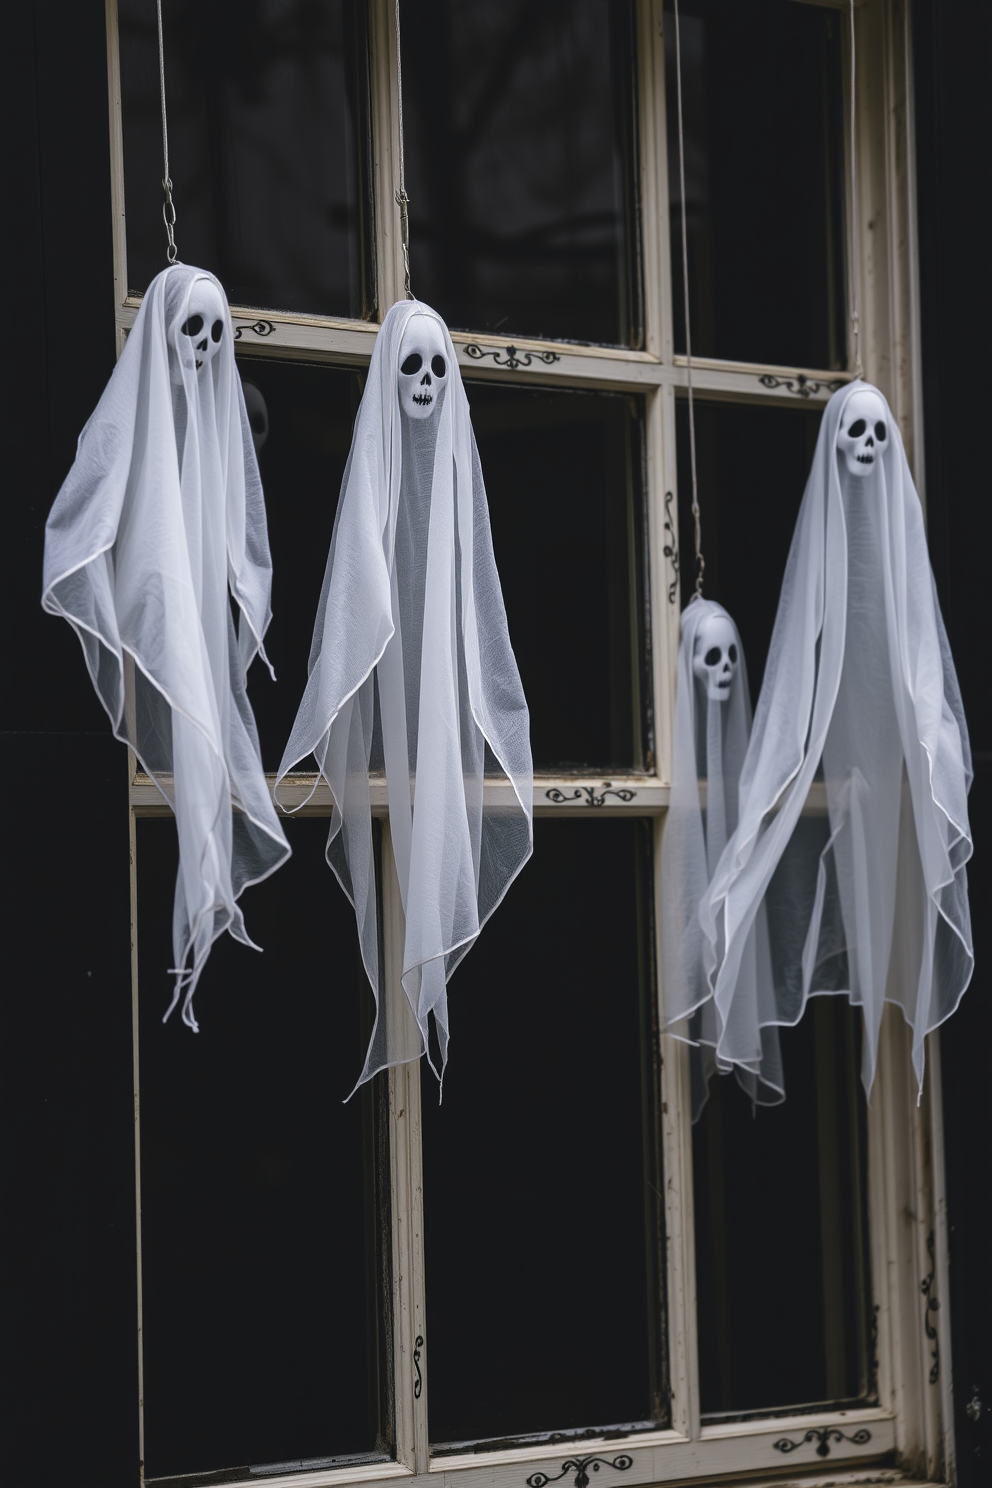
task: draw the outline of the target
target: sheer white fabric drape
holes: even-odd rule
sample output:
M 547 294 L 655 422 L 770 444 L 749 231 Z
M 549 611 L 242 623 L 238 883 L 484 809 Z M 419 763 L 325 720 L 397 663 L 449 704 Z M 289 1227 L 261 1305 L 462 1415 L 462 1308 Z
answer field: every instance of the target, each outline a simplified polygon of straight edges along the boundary
M 750 744 L 740 777 L 740 816 L 711 878 L 699 915 L 718 1030 L 717 1060 L 761 1072 L 763 1029 L 797 1023 L 810 995 L 840 992 L 864 1010 L 863 1083 L 872 1086 L 884 1002 L 896 1003 L 913 1031 L 913 1065 L 922 1089 L 925 1036 L 954 1011 L 972 975 L 973 955 L 965 866 L 972 849 L 966 801 L 972 774 L 967 728 L 929 563 L 922 513 L 897 426 L 880 393 L 857 381 L 834 394 L 825 412 L 791 548 Z M 750 997 L 748 956 L 761 909 L 767 915 L 773 1007 Z M 869 406 L 878 412 L 871 458 L 852 452 L 853 411 Z
M 446 983 L 532 851 L 532 772 L 528 712 L 510 642 L 491 540 L 487 500 L 466 397 L 447 329 L 428 306 L 404 300 L 390 308 L 377 337 L 343 482 L 311 650 L 308 682 L 280 768 L 280 778 L 312 753 L 334 799 L 326 857 L 355 908 L 363 959 L 376 999 L 376 1023 L 359 1084 L 382 1068 L 429 1054 L 429 1018 L 433 1013 L 442 1071 L 449 1037 Z M 382 987 L 369 778 L 372 768 L 384 768 L 388 786 L 390 835 L 405 920 L 401 985 Z M 429 417 L 418 419 L 402 413 L 398 394 L 400 349 L 412 317 L 431 317 L 446 366 L 444 387 Z M 487 774 L 505 781 L 499 805 L 483 799 Z
M 191 998 L 214 940 L 225 931 L 251 946 L 237 899 L 244 888 L 274 872 L 290 851 L 267 790 L 246 683 L 247 668 L 262 646 L 270 615 L 271 566 L 261 485 L 233 351 L 231 323 L 223 291 L 211 274 L 175 264 L 152 280 L 108 386 L 79 438 L 76 460 L 54 503 L 46 528 L 43 606 L 71 622 L 81 641 L 90 675 L 117 736 L 130 745 L 175 812 L 181 854 L 172 925 L 177 986 L 169 1013 L 181 997 L 183 1021 L 196 1029 Z M 197 336 L 185 333 L 198 319 L 202 325 Z M 228 595 L 239 607 L 236 627 Z

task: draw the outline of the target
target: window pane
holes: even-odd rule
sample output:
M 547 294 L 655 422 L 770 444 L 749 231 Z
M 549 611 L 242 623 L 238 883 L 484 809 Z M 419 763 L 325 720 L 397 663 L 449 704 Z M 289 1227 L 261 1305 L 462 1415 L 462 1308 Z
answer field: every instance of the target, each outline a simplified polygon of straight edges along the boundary
M 212 270 L 224 284 L 230 303 L 359 318 L 372 311 L 366 33 L 365 0 L 208 0 L 173 0 L 163 7 L 171 175 L 177 214 L 176 238 L 182 260 Z M 119 0 L 121 69 L 129 288 L 140 293 L 165 265 L 166 242 L 162 218 L 162 149 L 155 5 L 143 0 Z
M 651 769 L 648 672 L 643 575 L 642 402 L 625 396 L 535 390 L 476 383 L 469 385 L 472 416 L 488 493 L 495 550 L 513 643 L 530 709 L 535 767 L 540 768 Z
M 246 892 L 247 925 L 264 956 L 223 937 L 216 943 L 196 994 L 200 1032 L 194 1035 L 174 1016 L 161 1023 L 171 995 L 171 914 L 177 855 L 174 823 L 152 820 L 138 825 L 143 1349 L 146 1471 L 150 1478 L 223 1469 L 247 1472 L 279 1462 L 293 1467 L 352 1454 L 384 1453 L 389 1426 L 380 1413 L 383 1381 L 383 1214 L 376 1158 L 376 1092 L 367 1089 L 344 1105 L 364 1058 L 369 1031 L 362 1023 L 371 1000 L 359 957 L 353 912 L 322 861 L 328 823 L 311 819 L 287 824 L 294 855 L 273 879 Z
M 307 682 L 307 665 L 341 482 L 351 442 L 353 423 L 364 384 L 364 373 L 323 366 L 240 357 L 238 363 L 253 425 L 263 424 L 267 431 L 258 453 L 273 564 L 273 619 L 264 643 L 278 680 L 273 686 L 263 664 L 256 662 L 249 673 L 249 694 L 258 726 L 264 765 L 270 771 L 277 769 Z M 299 768 L 315 769 L 312 758 Z
M 446 1074 L 443 1105 L 430 1072 L 424 1075 L 424 1173 L 429 1417 L 431 1442 L 451 1444 L 587 1428 L 647 1425 L 668 1415 L 661 1342 L 661 1179 L 653 1135 L 657 1128 L 657 1057 L 650 947 L 651 824 L 615 819 L 537 822 L 535 856 L 450 984 L 451 1011 L 458 1051 Z
M 847 19 L 835 10 L 781 0 L 681 0 L 680 21 L 692 349 L 696 355 L 827 368 L 845 366 L 844 190 L 841 26 Z M 665 3 L 667 125 L 676 347 L 685 351 L 674 15 L 670 0 Z
M 757 699 L 779 599 L 781 582 L 823 412 L 799 404 L 796 408 L 764 407 L 707 402 L 695 399 L 698 486 L 704 556 L 706 597 L 721 602 L 733 616 L 741 634 L 753 702 Z M 676 406 L 681 594 L 683 605 L 691 599 L 695 581 L 688 414 L 687 402 L 680 399 Z
M 406 186 L 410 197 L 411 266 L 414 290 L 456 328 L 629 345 L 639 344 L 640 322 L 635 195 L 632 9 L 621 0 L 436 0 L 428 5 L 401 0 Z
M 814 998 L 797 1028 L 780 1030 L 787 1091 L 785 1104 L 755 1111 L 733 1077 L 715 1077 L 693 1140 L 701 1408 L 709 1415 L 866 1398 L 873 1388 L 869 1320 L 865 1187 L 865 1104 L 860 1082 L 860 1014 L 839 998 Z

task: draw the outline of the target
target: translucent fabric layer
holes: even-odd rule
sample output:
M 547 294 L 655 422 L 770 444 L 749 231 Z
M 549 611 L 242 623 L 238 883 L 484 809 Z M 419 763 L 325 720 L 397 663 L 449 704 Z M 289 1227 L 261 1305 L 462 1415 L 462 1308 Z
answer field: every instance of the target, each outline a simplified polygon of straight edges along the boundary
M 378 334 L 343 482 L 310 656 L 310 677 L 279 771 L 280 778 L 312 753 L 334 797 L 327 859 L 355 908 L 364 962 L 377 1003 L 376 1023 L 359 1084 L 386 1066 L 415 1059 L 428 1050 L 429 1020 L 433 1013 L 443 1074 L 448 1042 L 447 981 L 532 851 L 532 771 L 528 712 L 510 642 L 491 540 L 487 500 L 466 397 L 447 330 L 432 310 L 406 300 L 391 307 Z M 390 836 L 405 921 L 401 985 L 382 987 L 369 778 L 371 767 L 384 768 L 388 787 Z M 420 340 L 431 344 L 418 361 L 403 350 L 403 366 L 419 365 L 415 383 L 400 370 L 401 350 Z
M 835 393 L 825 411 L 788 561 L 750 746 L 741 773 L 739 821 L 721 856 L 703 903 L 701 922 L 712 969 L 708 974 L 721 1032 L 718 1059 L 751 1069 L 770 1015 L 759 1005 L 741 1007 L 747 949 L 762 905 L 767 915 L 775 1024 L 795 1024 L 812 994 L 840 993 L 864 1009 L 863 1083 L 871 1091 L 884 1002 L 896 1003 L 913 1031 L 913 1064 L 922 1089 L 925 1036 L 954 1011 L 973 971 L 973 953 L 965 867 L 972 850 L 966 800 L 972 776 L 967 727 L 932 578 L 921 509 L 897 426 L 878 390 L 856 381 Z
M 231 323 L 223 291 L 211 274 L 175 264 L 152 280 L 108 386 L 80 437 L 75 461 L 55 501 L 46 528 L 43 606 L 71 622 L 80 639 L 93 682 L 118 737 L 129 744 L 176 814 L 180 853 L 173 926 L 176 990 L 169 1012 L 182 997 L 182 1019 L 195 1030 L 192 995 L 213 942 L 224 930 L 251 946 L 237 900 L 244 888 L 273 872 L 290 852 L 267 789 L 246 683 L 247 669 L 262 645 L 270 617 L 271 568 L 261 484 L 233 351 Z M 239 607 L 236 627 L 228 595 Z
M 721 1053 L 726 1037 L 709 979 L 714 964 L 700 924 L 700 909 L 715 868 L 739 817 L 739 781 L 751 731 L 751 708 L 744 654 L 737 628 L 725 609 L 713 601 L 695 597 L 683 613 L 678 668 L 671 792 L 662 845 L 662 966 L 666 1032 L 692 1042 L 692 1100 L 694 1120 L 704 1106 L 710 1075 L 735 1068 L 740 1082 L 755 1101 L 768 1104 L 782 1099 L 782 1083 L 771 991 L 767 925 L 760 909 L 743 955 L 736 989 L 735 1014 L 749 1013 L 760 1037 L 748 1060 L 729 1063 Z

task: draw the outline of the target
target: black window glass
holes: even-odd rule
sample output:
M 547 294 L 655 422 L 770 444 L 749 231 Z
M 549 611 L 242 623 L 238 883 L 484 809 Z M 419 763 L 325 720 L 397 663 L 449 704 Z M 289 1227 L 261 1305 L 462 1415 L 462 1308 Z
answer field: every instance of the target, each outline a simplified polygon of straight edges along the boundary
M 695 399 L 698 488 L 705 562 L 705 596 L 723 604 L 733 617 L 741 634 L 752 699 L 756 703 L 776 614 L 782 578 L 823 412 L 796 400 L 796 407 L 709 403 Z M 691 600 L 695 581 L 688 415 L 687 401 L 679 400 L 676 409 L 681 587 L 682 604 Z
M 467 387 L 487 490 L 495 550 L 513 645 L 530 709 L 534 759 L 537 769 L 614 769 L 651 767 L 647 647 L 644 623 L 642 463 L 642 403 L 626 396 L 526 389 L 473 382 Z
M 713 1078 L 708 1102 L 693 1135 L 700 1396 L 704 1416 L 870 1398 L 874 1386 L 866 1234 L 866 1108 L 860 1081 L 860 1014 L 840 998 L 814 998 L 797 1028 L 780 1030 L 787 1094 L 784 1105 L 755 1110 L 732 1076 Z
M 692 350 L 702 356 L 829 368 L 845 365 L 844 184 L 841 27 L 847 20 L 837 10 L 779 0 L 681 0 L 680 27 Z M 665 0 L 666 97 L 676 349 L 685 351 L 674 11 Z
M 458 328 L 626 345 L 638 344 L 640 320 L 634 154 L 633 9 L 623 0 L 435 0 L 429 5 L 401 0 L 406 182 L 409 195 L 413 290 Z
M 385 1321 L 379 1311 L 384 1288 L 382 1168 L 376 1161 L 377 1094 L 370 1086 L 344 1105 L 365 1056 L 370 998 L 359 954 L 353 911 L 323 861 L 327 821 L 295 821 L 287 827 L 294 855 L 274 878 L 247 891 L 242 902 L 250 935 L 265 949 L 261 955 L 223 936 L 215 945 L 195 996 L 200 1032 L 193 1035 L 176 1014 L 162 1024 L 171 993 L 171 916 L 178 854 L 172 821 L 140 821 L 137 846 L 140 962 L 141 1249 L 146 1474 L 150 1478 L 229 1469 L 241 1478 L 282 1463 L 285 1471 L 358 1454 L 385 1454 L 390 1428 L 382 1410 Z
M 651 823 L 616 820 L 537 822 L 535 856 L 450 983 L 450 1010 L 457 1051 L 448 1068 L 441 1105 L 433 1076 L 425 1072 L 423 1124 L 430 1441 L 441 1446 L 543 1433 L 646 1426 L 668 1415 L 661 1346 L 661 1179 L 653 1135 L 657 1129 L 657 1057 L 650 959 Z M 522 1016 L 505 1025 L 507 987 L 515 987 Z
M 224 285 L 230 303 L 358 318 L 373 313 L 369 155 L 367 27 L 364 0 L 172 0 L 163 7 L 171 177 L 177 215 L 176 236 L 181 260 L 213 271 Z M 162 149 L 155 5 L 145 0 L 119 0 L 121 75 L 129 290 L 140 293 L 165 265 L 165 237 L 162 218 Z
M 364 383 L 364 373 L 323 366 L 241 357 L 238 362 L 250 419 L 257 442 L 273 568 L 273 618 L 264 643 L 278 680 L 273 684 L 261 662 L 256 661 L 249 675 L 249 694 L 258 726 L 264 766 L 272 772 L 278 767 L 306 684 L 309 652 L 343 474 L 351 442 L 353 424 Z M 316 768 L 312 760 L 300 768 Z

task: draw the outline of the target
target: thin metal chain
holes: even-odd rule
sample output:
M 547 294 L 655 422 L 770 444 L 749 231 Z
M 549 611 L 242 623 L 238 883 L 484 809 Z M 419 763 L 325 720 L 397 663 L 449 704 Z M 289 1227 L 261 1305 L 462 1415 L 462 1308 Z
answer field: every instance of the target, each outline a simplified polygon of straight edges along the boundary
M 698 499 L 698 491 L 692 372 L 686 212 L 682 87 L 678 0 L 674 0 L 679 161 L 681 212 L 681 231 L 687 378 L 692 496 L 692 512 L 694 520 L 694 536 L 696 563 L 695 596 L 702 597 L 705 563 L 701 540 L 701 517 Z
M 156 0 L 157 12 L 161 115 L 163 147 L 163 175 L 162 184 L 165 195 L 162 211 L 167 235 L 167 262 L 171 265 L 177 263 L 177 250 L 174 234 L 176 215 L 172 194 L 172 181 L 170 177 L 165 82 L 164 43 L 161 0 Z
M 399 187 L 395 194 L 395 199 L 400 209 L 401 246 L 403 259 L 405 296 L 409 299 L 414 298 L 411 288 L 409 240 L 409 200 L 405 188 L 405 169 L 403 99 L 400 23 L 400 0 L 395 0 L 395 24 L 398 112 L 398 165 Z
M 851 294 L 851 305 L 850 314 L 852 335 L 854 368 L 857 376 L 861 377 L 863 371 L 860 354 L 858 232 L 858 205 L 856 151 L 856 55 L 855 32 L 855 0 L 850 0 L 850 98 L 849 102 L 850 170 L 851 201 L 849 214 L 851 239 L 850 252 Z

